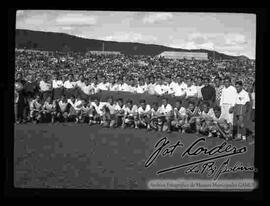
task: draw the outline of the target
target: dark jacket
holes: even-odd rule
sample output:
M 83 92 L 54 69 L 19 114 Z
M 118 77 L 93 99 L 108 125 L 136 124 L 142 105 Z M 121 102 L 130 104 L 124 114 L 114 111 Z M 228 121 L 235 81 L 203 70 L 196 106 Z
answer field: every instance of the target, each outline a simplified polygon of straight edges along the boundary
M 216 97 L 216 93 L 215 88 L 209 85 L 208 86 L 204 86 L 201 90 L 202 96 L 204 101 L 210 101 L 214 102 Z

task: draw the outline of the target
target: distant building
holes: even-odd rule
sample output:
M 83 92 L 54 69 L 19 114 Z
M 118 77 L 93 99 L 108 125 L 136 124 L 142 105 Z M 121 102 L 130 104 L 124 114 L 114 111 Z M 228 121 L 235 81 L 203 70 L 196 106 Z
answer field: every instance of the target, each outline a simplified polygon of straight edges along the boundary
M 172 59 L 179 59 L 196 60 L 208 60 L 208 53 L 198 52 L 181 52 L 169 51 L 165 51 L 158 55 L 160 57 L 162 57 Z
M 112 51 L 89 51 L 85 54 L 89 54 L 102 55 L 120 55 L 121 53 L 122 52 Z

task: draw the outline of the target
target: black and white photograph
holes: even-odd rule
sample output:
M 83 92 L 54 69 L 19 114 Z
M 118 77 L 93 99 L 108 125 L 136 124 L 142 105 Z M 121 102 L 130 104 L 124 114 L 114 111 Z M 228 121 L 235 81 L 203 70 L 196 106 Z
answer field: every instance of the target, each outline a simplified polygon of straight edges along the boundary
M 215 191 L 251 192 L 259 186 L 254 176 L 258 171 L 255 165 L 255 146 L 256 142 L 255 127 L 256 21 L 256 14 L 245 13 L 153 11 L 65 10 L 17 10 L 16 15 L 15 44 L 14 109 L 14 167 L 14 188 L 49 189 L 130 190 Z

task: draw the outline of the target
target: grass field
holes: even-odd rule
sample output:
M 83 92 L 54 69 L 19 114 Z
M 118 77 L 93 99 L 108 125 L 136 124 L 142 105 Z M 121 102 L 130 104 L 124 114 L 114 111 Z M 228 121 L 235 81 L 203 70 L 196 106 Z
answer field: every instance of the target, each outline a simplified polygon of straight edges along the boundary
M 180 156 L 184 150 L 198 138 L 195 134 L 181 134 L 174 132 L 169 134 L 158 132 L 149 132 L 143 129 L 137 130 L 130 128 L 123 130 L 119 128 L 113 129 L 107 128 L 105 129 L 98 126 L 91 126 L 80 124 L 23 124 L 14 126 L 15 131 L 14 152 L 14 179 L 15 187 L 34 188 L 78 188 L 101 189 L 147 189 L 147 181 L 158 178 L 165 179 L 171 179 L 184 178 L 188 179 L 197 178 L 210 178 L 203 174 L 184 174 L 184 168 L 159 175 L 155 174 L 158 170 L 188 162 L 205 158 L 204 154 L 194 158 Z M 173 143 L 180 139 L 184 145 L 183 149 L 178 147 L 173 156 L 160 157 L 151 167 L 147 168 L 144 165 L 146 160 L 154 150 L 154 144 L 162 137 L 166 137 Z M 242 145 L 246 145 L 248 149 L 246 153 L 231 157 L 230 165 L 238 161 L 242 162 L 246 165 L 253 165 L 254 157 L 254 146 L 247 143 L 231 141 L 229 143 L 238 147 Z M 223 174 L 219 179 L 233 179 L 253 177 L 253 173 L 249 172 Z M 205 147 L 211 148 L 223 142 L 222 139 L 214 138 L 206 139 Z M 216 161 L 217 165 L 221 164 L 225 158 Z

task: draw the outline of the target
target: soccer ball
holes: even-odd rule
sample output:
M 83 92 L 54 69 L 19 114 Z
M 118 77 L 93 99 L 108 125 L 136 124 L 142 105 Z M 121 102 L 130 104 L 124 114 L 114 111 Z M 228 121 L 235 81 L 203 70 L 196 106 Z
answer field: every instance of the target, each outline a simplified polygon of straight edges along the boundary
M 17 91 L 21 91 L 23 88 L 23 87 L 22 83 L 18 82 L 15 83 L 15 88 Z

